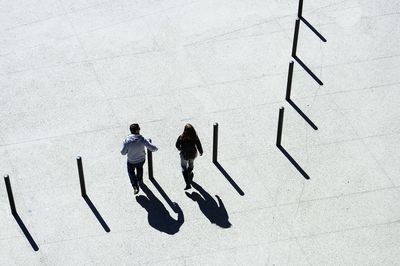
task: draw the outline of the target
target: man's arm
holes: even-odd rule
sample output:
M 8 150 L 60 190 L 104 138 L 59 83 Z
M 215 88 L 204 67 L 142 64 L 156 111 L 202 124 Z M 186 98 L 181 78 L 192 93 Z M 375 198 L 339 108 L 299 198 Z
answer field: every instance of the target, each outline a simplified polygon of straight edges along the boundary
M 124 139 L 122 146 L 121 151 L 120 151 L 122 155 L 126 155 L 128 151 L 126 142 Z
M 143 141 L 142 139 L 144 146 L 145 144 L 146 148 L 152 152 L 157 151 L 158 149 L 158 148 L 147 140 L 148 139 L 143 138 Z

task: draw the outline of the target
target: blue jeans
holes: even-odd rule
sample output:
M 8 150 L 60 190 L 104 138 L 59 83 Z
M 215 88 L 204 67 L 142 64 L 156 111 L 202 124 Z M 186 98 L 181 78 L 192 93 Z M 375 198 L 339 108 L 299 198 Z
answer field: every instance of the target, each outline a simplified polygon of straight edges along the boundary
M 133 164 L 129 162 L 127 162 L 127 167 L 128 173 L 132 186 L 137 187 L 138 187 L 138 181 L 142 181 L 143 179 L 143 166 L 145 162 L 145 159 L 144 161 L 137 163 Z M 136 169 L 136 174 L 135 172 Z
M 181 153 L 180 157 L 181 161 L 181 165 L 182 171 L 186 171 L 191 172 L 193 170 L 194 164 L 194 159 L 184 159 L 183 155 Z

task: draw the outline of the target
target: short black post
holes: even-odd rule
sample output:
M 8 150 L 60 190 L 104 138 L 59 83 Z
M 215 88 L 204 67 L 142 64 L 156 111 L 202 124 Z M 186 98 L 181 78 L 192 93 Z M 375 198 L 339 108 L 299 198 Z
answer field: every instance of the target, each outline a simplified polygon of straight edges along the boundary
M 152 153 L 149 149 L 147 154 L 148 158 L 148 171 L 149 179 L 153 179 L 154 178 L 153 173 L 153 162 Z M 151 139 L 149 139 L 150 144 L 151 143 Z
M 18 214 L 17 213 L 14 200 L 11 186 L 9 178 L 9 175 L 5 175 L 4 178 L 6 186 L 8 196 L 11 210 L 11 213 L 14 215 Z
M 302 17 L 303 5 L 303 0 L 299 0 L 298 11 L 298 18 L 301 18 Z
M 292 53 L 292 57 L 296 57 L 297 47 L 299 31 L 300 24 L 300 20 L 301 19 L 297 18 L 295 24 L 294 36 L 293 40 Z
M 79 155 L 76 159 L 77 159 L 78 170 L 80 183 L 81 191 L 82 198 L 87 196 L 86 192 L 84 176 L 82 163 L 82 159 Z
M 217 162 L 218 144 L 218 123 L 214 123 L 213 128 L 213 149 L 212 162 L 215 163 Z
M 290 60 L 289 66 L 287 82 L 286 98 L 285 96 L 285 98 L 287 101 L 290 100 L 291 90 L 293 74 L 293 69 L 294 63 L 293 59 L 291 62 Z
M 279 110 L 278 127 L 277 132 L 277 136 L 276 145 L 277 147 L 281 147 L 281 141 L 282 131 L 283 123 L 284 111 L 284 107 L 281 107 Z

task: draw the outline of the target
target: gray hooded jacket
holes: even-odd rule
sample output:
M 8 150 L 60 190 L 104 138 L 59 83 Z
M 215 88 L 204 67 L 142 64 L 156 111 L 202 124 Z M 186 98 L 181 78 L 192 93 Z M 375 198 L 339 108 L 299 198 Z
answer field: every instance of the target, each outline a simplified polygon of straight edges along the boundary
M 137 134 L 132 134 L 128 136 L 127 136 L 122 145 L 121 152 L 122 156 L 127 154 L 127 159 L 129 163 L 135 164 L 144 161 L 146 153 L 144 147 L 148 149 L 153 152 L 158 150 L 158 148 L 152 144 L 141 135 Z

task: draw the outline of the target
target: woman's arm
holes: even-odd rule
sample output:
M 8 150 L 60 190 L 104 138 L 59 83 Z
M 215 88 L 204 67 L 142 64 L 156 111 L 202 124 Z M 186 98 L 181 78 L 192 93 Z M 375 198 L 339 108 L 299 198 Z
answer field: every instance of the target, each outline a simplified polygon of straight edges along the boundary
M 200 154 L 201 157 L 203 153 L 203 149 L 200 141 L 198 137 L 197 136 L 196 145 L 196 146 Z
M 181 136 L 179 136 L 176 142 L 176 148 L 179 150 L 181 150 Z

